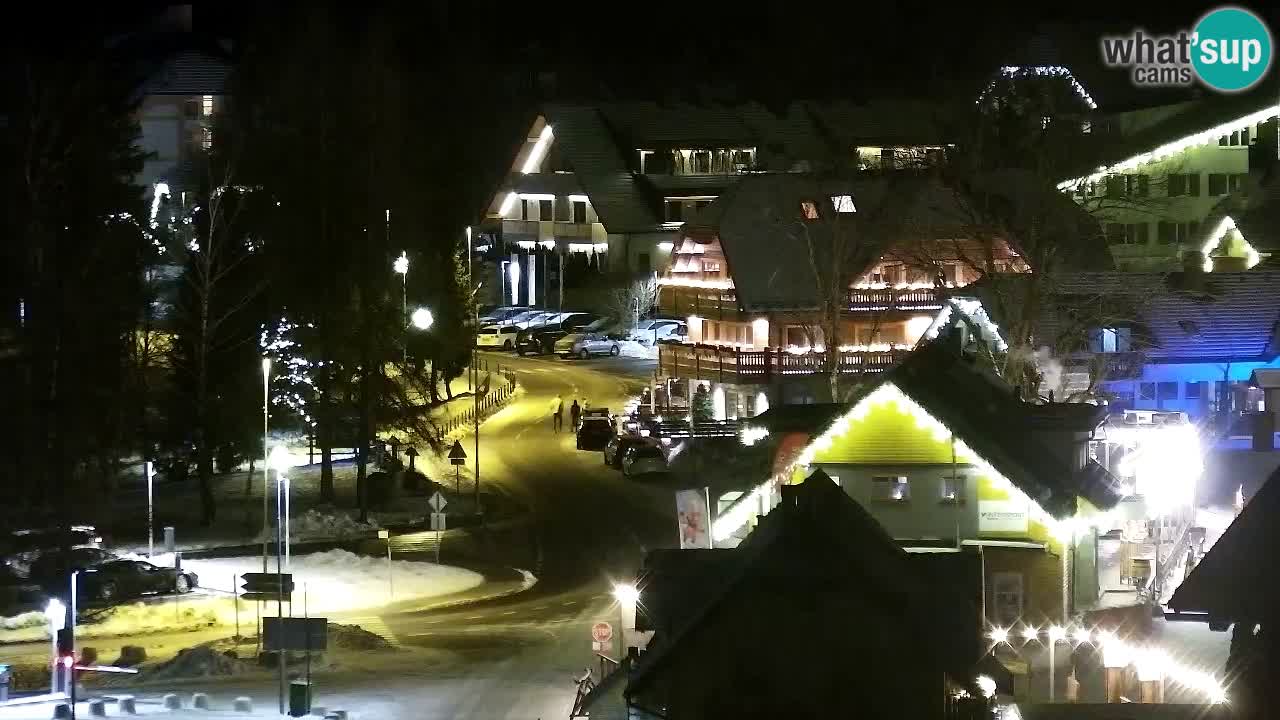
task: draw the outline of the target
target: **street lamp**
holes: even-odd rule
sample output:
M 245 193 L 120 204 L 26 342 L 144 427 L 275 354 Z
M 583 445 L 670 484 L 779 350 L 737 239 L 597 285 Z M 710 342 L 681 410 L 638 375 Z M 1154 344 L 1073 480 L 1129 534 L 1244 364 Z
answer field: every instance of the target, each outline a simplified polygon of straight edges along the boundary
M 263 553 L 262 557 L 264 574 L 268 571 L 267 561 L 268 535 L 268 494 L 270 470 L 268 426 L 269 422 L 269 382 L 271 366 L 271 359 L 263 356 L 261 363 L 263 382 L 263 440 L 264 446 L 263 469 L 264 482 L 263 501 Z
M 434 324 L 434 317 L 430 310 L 423 308 L 417 308 L 412 314 L 410 319 L 413 327 L 419 330 L 428 330 Z
M 57 647 L 57 640 L 58 632 L 64 628 L 66 623 L 66 607 L 58 598 L 51 598 L 45 608 L 44 613 L 49 623 L 51 639 L 51 694 L 58 692 L 57 673 L 58 654 Z
M 278 445 L 271 452 L 268 462 L 270 467 L 277 472 L 277 521 L 278 555 L 280 551 L 279 544 L 283 536 L 283 551 L 285 564 L 289 565 L 289 481 L 286 472 L 294 466 L 292 454 L 283 446 Z
M 409 260 L 405 251 L 400 254 L 393 263 L 393 270 L 402 276 L 402 316 L 404 324 L 408 324 L 409 320 L 407 306 L 407 275 L 409 268 Z M 402 349 L 402 360 L 407 362 L 407 349 Z
M 619 604 L 621 624 L 619 635 L 620 643 L 619 663 L 626 657 L 628 635 L 629 631 L 633 631 L 636 623 L 636 613 L 640 595 L 638 588 L 632 584 L 623 583 L 621 584 L 614 584 L 612 594 Z
M 1066 629 L 1058 625 L 1052 625 L 1047 629 L 1048 642 L 1049 664 L 1048 678 L 1049 680 L 1049 702 L 1055 702 L 1056 683 L 1055 674 L 1056 670 L 1055 661 L 1055 656 L 1056 644 L 1062 641 L 1067 637 L 1067 633 Z

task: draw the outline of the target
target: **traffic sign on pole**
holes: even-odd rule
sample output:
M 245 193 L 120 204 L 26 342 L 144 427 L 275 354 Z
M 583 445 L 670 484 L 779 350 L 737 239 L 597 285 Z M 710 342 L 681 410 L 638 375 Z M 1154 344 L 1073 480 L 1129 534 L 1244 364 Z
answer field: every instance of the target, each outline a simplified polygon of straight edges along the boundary
M 447 529 L 446 524 L 446 516 L 444 513 L 434 512 L 430 514 L 430 529 L 434 531 L 442 531 Z
M 606 644 L 612 640 L 613 634 L 613 629 L 610 623 L 601 621 L 593 624 L 591 628 L 592 639 L 595 643 Z
M 459 440 L 455 440 L 455 441 L 449 452 L 448 457 L 452 465 L 464 465 L 467 455 L 461 445 Z
M 442 513 L 444 508 L 449 503 L 440 492 L 436 491 L 429 500 L 429 504 L 436 513 Z
M 241 599 L 252 601 L 266 601 L 280 599 L 291 602 L 291 594 L 294 589 L 294 583 L 291 574 L 263 573 L 245 573 L 241 576 L 245 583 L 241 586 L 244 592 L 240 594 Z

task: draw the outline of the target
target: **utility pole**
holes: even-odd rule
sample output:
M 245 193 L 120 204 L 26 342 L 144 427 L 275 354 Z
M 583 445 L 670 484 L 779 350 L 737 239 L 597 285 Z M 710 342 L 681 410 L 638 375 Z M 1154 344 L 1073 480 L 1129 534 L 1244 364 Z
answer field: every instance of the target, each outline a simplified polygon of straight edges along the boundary
M 479 457 L 479 443 L 480 439 L 479 424 L 479 400 L 478 353 L 473 341 L 472 354 L 472 373 L 474 377 L 473 389 L 474 457 L 474 501 L 476 512 L 480 514 L 479 495 L 480 478 Z M 478 318 L 478 306 L 475 301 L 474 293 L 475 288 L 472 276 L 472 254 L 471 249 L 472 233 L 469 225 L 466 232 L 468 243 L 468 284 L 472 293 L 471 302 L 473 309 L 473 319 L 475 330 L 479 331 Z M 505 276 L 504 267 L 500 264 L 500 275 Z M 505 286 L 502 300 L 505 301 Z

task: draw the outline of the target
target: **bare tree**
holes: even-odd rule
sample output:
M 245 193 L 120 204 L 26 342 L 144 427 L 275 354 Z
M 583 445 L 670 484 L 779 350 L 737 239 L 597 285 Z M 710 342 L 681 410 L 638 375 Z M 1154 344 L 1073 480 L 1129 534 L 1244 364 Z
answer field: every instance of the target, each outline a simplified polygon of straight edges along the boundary
M 629 327 L 634 327 L 642 316 L 650 312 L 657 302 L 660 287 L 656 278 L 652 276 L 630 282 L 625 287 L 612 289 L 606 297 L 606 308 L 609 315 Z

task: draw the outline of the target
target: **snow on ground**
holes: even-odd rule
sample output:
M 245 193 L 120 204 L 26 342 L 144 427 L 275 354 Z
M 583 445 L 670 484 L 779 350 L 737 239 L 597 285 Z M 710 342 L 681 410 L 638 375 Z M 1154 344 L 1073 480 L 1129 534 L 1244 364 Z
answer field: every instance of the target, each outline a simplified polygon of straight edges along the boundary
M 619 343 L 620 351 L 621 356 L 626 357 L 656 360 L 658 357 L 658 349 L 656 345 L 652 346 L 647 346 L 641 343 L 631 340 L 624 340 Z
M 31 611 L 8 617 L 0 617 L 0 627 L 4 630 L 11 630 L 34 627 L 43 629 L 48 624 L 48 620 L 43 612 L 37 611 Z
M 288 523 L 289 536 L 293 542 L 316 540 L 337 540 L 372 536 L 380 526 L 371 515 L 368 523 L 362 523 L 349 512 L 339 510 L 330 506 L 321 506 L 306 511 L 291 518 Z M 269 530 L 258 534 L 254 542 L 261 542 L 265 539 L 275 541 L 275 530 Z
M 390 584 L 387 559 L 357 555 L 343 550 L 293 556 L 285 571 L 292 573 L 295 586 L 295 604 L 301 604 L 303 591 L 307 596 L 308 611 L 312 613 L 337 612 L 379 607 L 393 601 L 430 598 L 465 591 L 479 586 L 483 581 L 483 575 L 461 568 L 425 563 L 393 560 L 390 564 Z M 209 559 L 183 559 L 183 568 L 197 573 L 201 587 L 230 593 L 237 578 L 244 573 L 262 572 L 261 556 Z M 171 557 L 157 556 L 151 560 L 161 565 L 173 563 Z M 275 558 L 269 558 L 269 569 L 274 572 Z

